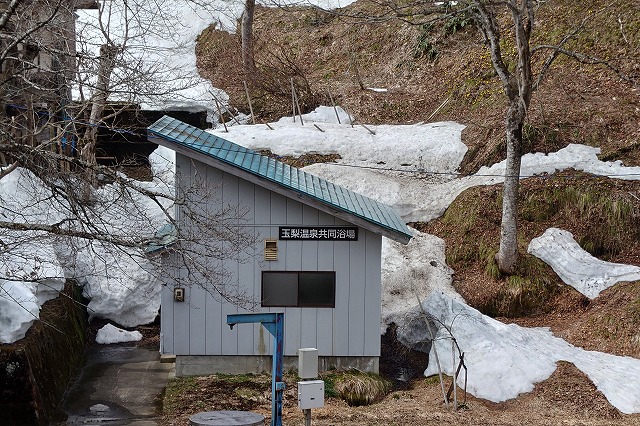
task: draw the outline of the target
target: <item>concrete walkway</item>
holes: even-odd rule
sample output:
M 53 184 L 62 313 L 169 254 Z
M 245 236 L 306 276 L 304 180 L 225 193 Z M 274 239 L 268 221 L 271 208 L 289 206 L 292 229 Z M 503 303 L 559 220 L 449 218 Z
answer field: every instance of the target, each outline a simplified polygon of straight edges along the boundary
M 149 426 L 156 425 L 161 413 L 161 395 L 174 368 L 174 363 L 161 363 L 158 351 L 132 346 L 110 345 L 95 345 L 89 349 L 87 362 L 75 384 L 68 390 L 62 409 L 68 416 L 67 421 L 58 425 L 88 425 L 95 424 Z

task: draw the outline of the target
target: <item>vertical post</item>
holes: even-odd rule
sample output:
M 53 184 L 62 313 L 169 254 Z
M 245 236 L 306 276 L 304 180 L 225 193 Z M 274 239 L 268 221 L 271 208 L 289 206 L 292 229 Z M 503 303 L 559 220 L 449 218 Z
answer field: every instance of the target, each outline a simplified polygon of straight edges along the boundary
M 218 102 L 216 98 L 215 102 L 220 120 L 222 123 L 226 132 L 228 133 L 228 129 L 221 110 L 219 102 Z
M 294 80 L 295 79 L 291 78 L 291 86 L 292 106 L 292 113 L 293 121 L 295 124 L 296 120 L 296 112 L 295 93 Z
M 282 426 L 282 404 L 285 385 L 283 381 L 283 364 L 284 342 L 284 313 L 255 313 L 253 314 L 231 314 L 227 315 L 227 323 L 231 328 L 238 323 L 255 323 L 260 322 L 270 333 L 274 339 L 274 345 L 272 359 L 272 409 L 271 426 Z
M 337 120 L 338 124 L 341 124 L 341 122 L 336 106 L 333 98 L 330 91 L 328 89 L 328 94 L 334 110 Z
M 272 417 L 271 426 L 282 426 L 282 409 L 284 388 L 283 375 L 283 367 L 284 335 L 283 331 L 284 313 L 276 313 L 276 320 L 274 334 L 274 349 L 272 363 L 272 378 Z
M 454 410 L 458 411 L 457 394 L 457 380 L 458 372 L 456 369 L 455 348 L 455 342 L 452 338 L 452 355 L 453 367 L 452 371 L 454 372 L 453 377 L 453 396 Z
M 305 426 L 311 426 L 311 409 L 304 409 L 303 411 L 305 422 Z

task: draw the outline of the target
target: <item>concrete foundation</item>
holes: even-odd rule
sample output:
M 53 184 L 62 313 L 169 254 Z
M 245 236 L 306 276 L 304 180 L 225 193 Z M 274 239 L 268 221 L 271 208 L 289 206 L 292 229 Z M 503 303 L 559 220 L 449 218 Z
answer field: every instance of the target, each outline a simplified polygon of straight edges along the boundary
M 271 356 L 241 356 L 237 355 L 223 356 L 196 356 L 176 355 L 175 370 L 176 376 L 210 375 L 216 373 L 230 374 L 265 373 L 271 373 Z M 379 373 L 379 357 L 325 357 L 319 356 L 319 371 L 355 369 L 366 372 Z M 284 371 L 297 371 L 298 365 L 298 356 L 284 356 Z

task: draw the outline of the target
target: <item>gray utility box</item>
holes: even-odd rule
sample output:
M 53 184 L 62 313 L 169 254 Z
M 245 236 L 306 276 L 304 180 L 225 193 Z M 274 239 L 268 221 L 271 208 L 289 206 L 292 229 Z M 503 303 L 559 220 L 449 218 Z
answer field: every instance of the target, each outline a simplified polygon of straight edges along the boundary
M 312 379 L 318 377 L 318 349 L 314 348 L 302 348 L 298 350 L 298 376 L 303 379 Z
M 310 381 L 304 381 L 298 382 L 298 405 L 300 409 L 306 409 L 319 408 L 324 406 L 324 381 L 320 380 L 314 380 Z

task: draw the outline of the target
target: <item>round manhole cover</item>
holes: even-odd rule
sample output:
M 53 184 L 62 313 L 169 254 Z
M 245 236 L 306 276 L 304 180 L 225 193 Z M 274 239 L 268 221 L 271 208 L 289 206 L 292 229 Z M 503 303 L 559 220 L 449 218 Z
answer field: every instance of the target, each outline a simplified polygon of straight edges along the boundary
M 193 415 L 189 418 L 191 426 L 264 426 L 264 416 L 257 413 L 242 411 L 212 411 L 210 412 L 204 412 Z

